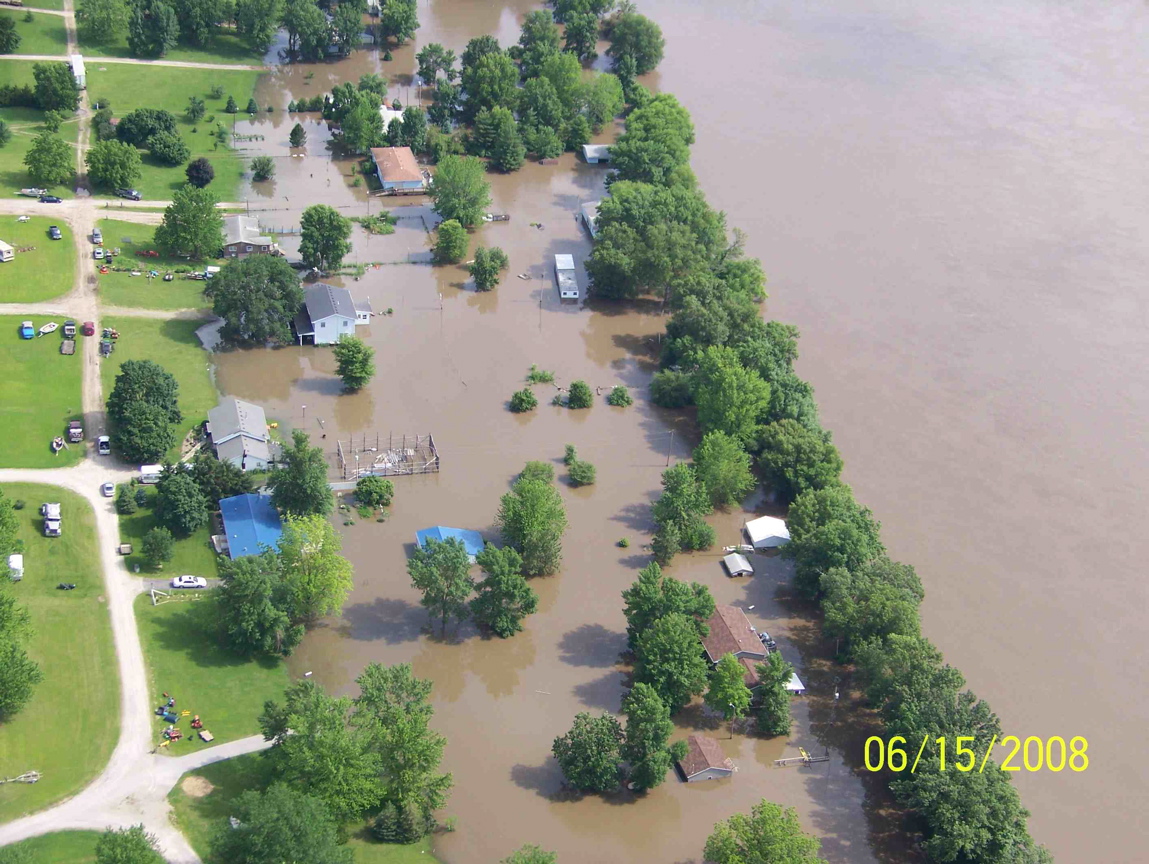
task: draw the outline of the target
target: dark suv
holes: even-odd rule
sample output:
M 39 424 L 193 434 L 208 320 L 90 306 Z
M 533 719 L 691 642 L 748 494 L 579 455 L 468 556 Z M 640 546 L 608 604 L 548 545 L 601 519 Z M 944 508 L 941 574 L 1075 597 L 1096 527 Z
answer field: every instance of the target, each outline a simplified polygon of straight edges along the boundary
M 116 189 L 116 195 L 122 198 L 134 201 L 138 201 L 141 200 L 141 195 L 137 190 L 131 189 Z
M 48 231 L 50 239 L 54 240 L 58 240 L 62 239 L 62 234 L 58 226 L 54 225 L 50 226 Z

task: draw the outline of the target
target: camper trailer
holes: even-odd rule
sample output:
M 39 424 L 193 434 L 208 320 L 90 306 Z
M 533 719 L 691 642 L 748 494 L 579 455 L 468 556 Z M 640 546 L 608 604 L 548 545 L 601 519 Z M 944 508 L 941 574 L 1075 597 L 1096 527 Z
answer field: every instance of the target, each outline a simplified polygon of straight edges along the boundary
M 0 241 L 0 261 L 5 262 L 14 260 L 14 251 L 13 247 L 4 241 Z
M 155 484 L 159 482 L 163 466 L 158 465 L 143 465 L 140 469 L 140 482 L 146 484 Z

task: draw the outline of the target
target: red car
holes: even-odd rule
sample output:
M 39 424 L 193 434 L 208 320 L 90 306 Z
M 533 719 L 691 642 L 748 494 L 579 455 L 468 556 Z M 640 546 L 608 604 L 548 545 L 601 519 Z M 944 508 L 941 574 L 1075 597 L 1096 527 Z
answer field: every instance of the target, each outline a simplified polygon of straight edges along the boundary
M 82 323 L 81 333 L 85 336 L 93 336 L 95 331 L 95 326 L 93 321 L 86 321 Z

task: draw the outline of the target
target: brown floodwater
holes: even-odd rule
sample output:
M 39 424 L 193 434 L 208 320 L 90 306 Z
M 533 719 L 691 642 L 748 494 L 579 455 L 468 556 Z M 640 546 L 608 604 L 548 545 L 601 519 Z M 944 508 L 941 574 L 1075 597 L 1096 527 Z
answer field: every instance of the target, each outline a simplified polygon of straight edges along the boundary
M 959 10 L 892 0 L 702 4 L 670 0 L 646 9 L 665 29 L 668 57 L 648 84 L 679 95 L 699 130 L 693 164 L 708 195 L 743 230 L 771 277 L 768 314 L 802 326 L 801 372 L 813 382 L 859 497 L 878 513 L 891 554 L 917 565 L 927 588 L 923 628 L 997 710 L 1008 733 L 1089 737 L 1089 771 L 1016 775 L 1037 838 L 1063 860 L 1139 861 L 1147 783 L 1135 759 L 1124 759 L 1148 715 L 1140 620 L 1148 592 L 1133 570 L 1147 551 L 1135 478 L 1146 476 L 1146 300 L 1133 289 L 1144 270 L 1145 172 L 1138 157 L 1146 97 L 1139 73 L 1149 34 L 1145 6 L 1119 0 L 1100 14 L 1081 3 L 964 4 Z M 278 177 L 243 192 L 266 226 L 295 227 L 303 206 L 322 201 L 357 216 L 386 204 L 399 219 L 394 235 L 371 238 L 357 227 L 349 261 L 369 266 L 362 278 L 341 280 L 379 313 L 363 334 L 377 350 L 378 375 L 366 392 L 341 396 L 329 350 L 301 347 L 218 354 L 217 381 L 223 392 L 261 402 L 284 425 L 305 428 L 333 457 L 338 437 L 432 432 L 442 456 L 441 474 L 399 479 L 390 519 L 341 527 L 357 583 L 343 616 L 312 631 L 291 666 L 344 693 L 367 662 L 406 662 L 435 682 L 436 726 L 449 738 L 444 763 L 456 781 L 447 811 L 459 828 L 435 843 L 447 864 L 495 862 L 523 843 L 538 842 L 564 860 L 694 862 L 713 823 L 764 798 L 794 807 L 831 862 L 915 861 L 881 789 L 857 771 L 869 719 L 845 680 L 841 705 L 833 702 L 835 668 L 807 610 L 789 596 L 785 562 L 758 557 L 753 579 L 726 580 L 714 553 L 677 558 L 672 574 L 706 583 L 719 601 L 738 604 L 778 641 L 810 687 L 789 741 L 727 731 L 695 706 L 678 717 L 679 735 L 707 729 L 739 766 L 732 780 L 686 785 L 672 779 L 643 798 L 568 797 L 548 750 L 578 711 L 616 711 L 627 681 L 620 593 L 648 559 L 649 509 L 668 459 L 687 458 L 695 433 L 687 420 L 652 407 L 645 396 L 664 322 L 654 305 L 628 309 L 560 304 L 549 270 L 556 252 L 586 259 L 590 242 L 575 218 L 579 203 L 601 197 L 605 171 L 572 158 L 491 178 L 494 209 L 513 220 L 480 227 L 471 241 L 506 249 L 511 265 L 497 291 L 478 295 L 461 267 L 429 267 L 428 230 L 436 219 L 422 199 L 380 202 L 353 185 L 353 160 L 332 159 L 324 125 L 310 121 L 304 156 L 287 149 L 287 102 L 378 71 L 404 103 L 417 99 L 413 53 L 432 40 L 461 51 L 469 37 L 491 32 L 510 45 L 531 3 L 421 2 L 418 40 L 384 63 L 369 49 L 337 64 L 281 67 L 261 81 L 258 100 L 281 109 L 238 129 L 266 137 L 244 146 L 277 157 Z M 568 442 L 599 469 L 593 488 L 561 487 L 570 520 L 563 572 L 535 582 L 541 609 L 512 640 L 483 640 L 469 624 L 439 633 L 410 587 L 404 566 L 418 529 L 438 524 L 479 529 L 492 538 L 499 497 L 527 459 L 559 460 Z M 634 388 L 635 406 L 571 412 L 549 405 L 550 386 L 538 386 L 541 408 L 522 418 L 505 408 L 532 363 L 604 389 L 620 382 Z M 809 769 L 772 767 L 800 745 L 832 759 Z M 743 510 L 714 517 L 720 543 L 735 542 Z

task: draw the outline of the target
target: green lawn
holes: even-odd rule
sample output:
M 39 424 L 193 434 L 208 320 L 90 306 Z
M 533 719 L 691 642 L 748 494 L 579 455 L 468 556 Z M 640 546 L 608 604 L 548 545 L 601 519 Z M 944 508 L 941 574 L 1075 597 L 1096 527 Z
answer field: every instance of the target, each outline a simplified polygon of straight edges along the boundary
M 37 329 L 51 319 L 62 325 L 63 318 L 48 319 L 42 316 L 0 316 L 0 423 L 0 467 L 46 468 L 71 466 L 83 457 L 85 444 L 71 445 L 56 455 L 50 450 L 53 437 L 64 435 L 69 421 L 82 419 L 81 380 L 83 358 L 79 344 L 75 355 L 65 356 L 59 353 L 60 331 L 30 340 L 21 339 L 18 331 L 22 320 L 31 320 Z M 90 437 L 95 431 L 86 430 Z
M 64 861 L 70 864 L 95 864 L 95 845 L 101 834 L 94 831 L 64 831 L 32 838 L 10 846 L 6 850 L 18 850 L 26 854 L 28 864 L 59 864 Z M 14 860 L 24 861 L 23 857 Z
M 208 46 L 200 48 L 181 44 L 167 52 L 162 59 L 166 60 L 221 64 L 262 65 L 263 53 L 253 49 L 236 33 L 217 28 Z M 129 58 L 133 57 L 127 45 L 127 32 L 114 43 L 95 45 L 80 36 L 80 48 L 85 57 L 106 57 Z
M 43 112 L 37 109 L 25 108 L 0 108 L 0 118 L 9 125 L 13 134 L 11 140 L 0 149 L 0 197 L 15 197 L 20 189 L 31 185 L 23 160 L 31 147 L 34 138 L 44 130 L 42 126 Z M 76 117 L 64 122 L 57 134 L 66 141 L 74 144 L 78 141 L 79 122 Z M 31 65 L 16 61 L 0 61 L 0 85 L 11 82 L 3 75 L 11 67 L 26 67 L 29 79 L 27 83 L 31 83 Z M 73 197 L 73 186 L 69 184 L 53 187 L 52 192 L 60 197 L 67 198 Z M 47 213 L 53 205 L 43 205 Z
M 63 10 L 64 7 L 63 0 L 30 0 L 30 2 L 25 3 L 25 7 L 30 7 L 34 10 L 38 8 L 40 9 Z
M 31 250 L 24 252 L 16 251 L 14 260 L 0 263 L 0 303 L 36 303 L 67 294 L 73 287 L 75 264 L 75 251 L 73 234 L 67 223 L 53 218 L 49 215 L 32 217 L 28 222 L 19 222 L 16 216 L 0 215 L 0 238 L 16 249 L 26 248 Z M 47 232 L 52 224 L 59 227 L 63 239 L 51 241 Z
M 220 762 L 189 773 L 185 777 L 203 777 L 215 787 L 205 796 L 195 798 L 182 790 L 180 781 L 168 796 L 176 824 L 187 838 L 195 851 L 209 864 L 219 864 L 208 857 L 211 837 L 217 826 L 232 815 L 231 802 L 244 791 L 264 789 L 273 780 L 267 761 L 258 753 Z M 430 837 L 409 846 L 375 843 L 365 832 L 357 832 L 347 844 L 355 850 L 355 864 L 436 864 Z
M 92 100 L 109 100 L 118 118 L 140 107 L 164 108 L 177 117 L 178 130 L 191 150 L 191 158 L 206 156 L 215 168 L 215 179 L 209 188 L 223 201 L 235 200 L 247 161 L 223 145 L 217 145 L 214 135 L 218 123 L 230 130 L 234 118 L 224 112 L 228 94 L 233 95 L 241 111 L 252 96 L 260 73 L 255 71 L 230 71 L 153 66 L 143 70 L 137 65 L 108 63 L 101 66 L 97 58 L 86 64 L 88 91 Z M 159 165 L 144 153 L 142 177 L 135 186 L 145 199 L 169 200 L 174 192 L 186 183 L 185 165 L 170 167 Z M 185 115 L 189 99 L 193 95 L 205 99 L 208 115 L 196 125 L 187 121 Z M 209 94 L 214 85 L 223 88 L 223 97 L 212 99 Z
M 198 263 L 193 267 L 185 259 L 162 257 L 148 257 L 137 253 L 155 250 L 154 231 L 157 226 L 111 219 L 103 219 L 98 222 L 106 248 L 119 248 L 122 253 L 115 258 L 116 266 L 136 268 L 145 273 L 151 270 L 175 273 L 175 279 L 171 282 L 139 276 L 131 276 L 129 272 L 112 272 L 100 276 L 100 291 L 103 302 L 121 307 L 163 309 L 198 308 L 211 306 L 203 296 L 203 282 L 182 278 L 182 273 L 196 269 L 202 270 L 204 264 Z
M 102 318 L 102 325 L 119 330 L 120 335 L 113 354 L 102 361 L 101 376 L 104 395 L 110 394 L 120 365 L 127 360 L 152 360 L 174 375 L 179 385 L 179 407 L 184 417 L 177 434 L 181 443 L 192 427 L 205 421 L 208 410 L 218 403 L 218 394 L 210 378 L 208 356 L 194 332 L 204 322 L 197 320 L 163 320 L 129 317 Z M 179 454 L 179 442 L 169 455 L 175 461 Z
M 0 17 L 7 17 L 16 21 L 16 32 L 22 40 L 14 53 L 36 55 L 67 55 L 67 41 L 64 18 L 57 15 L 33 13 L 33 21 L 29 23 L 23 20 L 27 10 L 0 10 Z
M 164 565 L 162 575 L 192 575 L 214 578 L 218 576 L 217 557 L 210 543 L 210 530 L 205 526 L 190 537 L 176 541 L 172 560 Z M 120 536 L 121 542 L 132 544 L 134 552 L 125 561 L 132 572 L 138 564 L 141 576 L 156 576 L 146 563 L 141 552 L 143 536 L 159 524 L 150 506 L 139 509 L 136 513 L 129 516 L 119 516 Z M 148 489 L 149 505 L 154 501 L 155 489 Z
M 44 776 L 35 784 L 0 784 L 0 823 L 37 810 L 74 793 L 93 779 L 105 765 L 119 735 L 119 682 L 108 613 L 104 598 L 93 512 L 85 500 L 74 493 L 54 487 L 28 484 L 3 484 L 4 496 L 27 503 L 17 514 L 24 547 L 25 571 L 23 580 L 11 588 L 29 612 L 35 633 L 28 652 L 40 665 L 45 677 L 24 709 L 0 728 L 0 771 L 8 775 L 36 769 Z M 62 536 L 44 538 L 38 508 L 44 501 L 62 504 Z M 60 580 L 77 584 L 73 591 L 55 590 Z
M 142 595 L 136 600 L 135 609 L 155 706 L 163 702 L 162 693 L 167 692 L 177 699 L 176 708 L 198 714 L 215 737 L 214 743 L 223 743 L 259 733 L 258 718 L 267 699 L 281 699 L 289 680 L 285 662 L 273 659 L 248 660 L 220 647 L 214 633 L 212 605 L 208 592 L 185 591 L 174 595 L 177 599 L 153 607 L 150 595 Z M 176 756 L 209 746 L 190 736 L 189 718 L 181 718 L 179 725 L 187 737 L 164 749 Z M 157 743 L 165 725 L 159 717 L 154 717 Z

